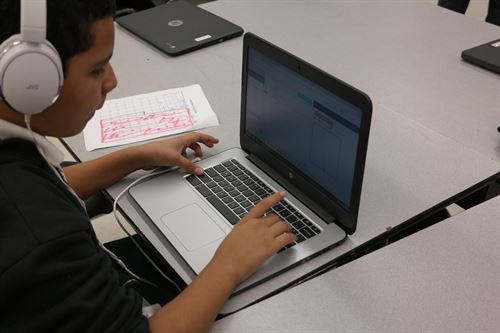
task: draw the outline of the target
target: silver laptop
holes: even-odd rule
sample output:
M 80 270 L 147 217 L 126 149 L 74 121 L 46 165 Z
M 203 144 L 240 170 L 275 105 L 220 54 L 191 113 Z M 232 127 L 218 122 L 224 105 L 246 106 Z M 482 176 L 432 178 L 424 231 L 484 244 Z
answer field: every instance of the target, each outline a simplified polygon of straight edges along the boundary
M 199 273 L 211 259 L 219 245 L 235 224 L 261 199 L 276 191 L 286 190 L 290 195 L 271 209 L 292 225 L 298 241 L 282 249 L 265 263 L 253 276 L 238 287 L 240 291 L 301 263 L 341 243 L 348 233 L 355 232 L 372 110 L 370 99 L 360 91 L 252 34 L 247 33 L 244 38 L 240 141 L 241 147 L 228 150 L 199 162 L 206 172 L 202 177 L 179 172 L 174 172 L 157 177 L 133 187 L 129 193 L 169 241 L 195 273 Z

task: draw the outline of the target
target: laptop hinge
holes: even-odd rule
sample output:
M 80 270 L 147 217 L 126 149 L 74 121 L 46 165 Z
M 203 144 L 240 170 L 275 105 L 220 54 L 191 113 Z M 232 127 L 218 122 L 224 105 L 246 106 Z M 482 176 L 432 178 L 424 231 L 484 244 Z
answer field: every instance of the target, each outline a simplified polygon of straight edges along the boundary
M 324 222 L 328 224 L 335 223 L 335 218 L 312 199 L 298 188 L 294 185 L 286 178 L 277 173 L 274 169 L 253 154 L 248 154 L 247 158 L 283 187 L 287 189 L 287 191 L 295 197 L 311 210 L 321 217 Z

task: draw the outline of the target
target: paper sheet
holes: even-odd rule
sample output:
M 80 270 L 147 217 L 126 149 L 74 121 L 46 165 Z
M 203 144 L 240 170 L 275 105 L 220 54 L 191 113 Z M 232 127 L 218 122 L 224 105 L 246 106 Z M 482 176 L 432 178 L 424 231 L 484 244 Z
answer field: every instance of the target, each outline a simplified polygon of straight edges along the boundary
M 144 94 L 107 101 L 101 109 L 97 110 L 94 116 L 87 124 L 84 130 L 85 147 L 89 151 L 101 148 L 116 146 L 180 133 L 220 125 L 199 84 L 186 87 L 178 88 Z

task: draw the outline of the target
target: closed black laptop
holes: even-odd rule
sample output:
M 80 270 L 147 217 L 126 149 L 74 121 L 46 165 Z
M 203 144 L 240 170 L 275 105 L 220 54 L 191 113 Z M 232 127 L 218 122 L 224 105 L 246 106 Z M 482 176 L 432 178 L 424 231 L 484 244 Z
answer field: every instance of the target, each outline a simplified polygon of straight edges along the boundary
M 164 52 L 171 56 L 176 56 L 189 52 L 239 36 L 244 32 L 242 28 L 222 18 L 189 3 L 184 1 L 174 1 L 169 3 L 146 10 L 122 17 L 117 18 L 116 21 L 125 28 L 153 45 Z
M 467 61 L 474 64 L 494 72 L 500 74 L 500 39 L 484 44 L 469 49 L 462 52 L 462 58 Z

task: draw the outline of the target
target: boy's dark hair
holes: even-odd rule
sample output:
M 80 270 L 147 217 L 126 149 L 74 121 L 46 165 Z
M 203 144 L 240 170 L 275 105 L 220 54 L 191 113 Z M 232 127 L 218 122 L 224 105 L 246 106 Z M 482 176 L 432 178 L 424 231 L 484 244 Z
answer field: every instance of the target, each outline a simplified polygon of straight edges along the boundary
M 95 38 L 90 31 L 91 25 L 96 21 L 114 15 L 116 9 L 115 0 L 47 0 L 47 39 L 52 43 L 59 53 L 65 71 L 66 71 L 68 59 L 77 54 L 85 51 L 92 47 Z M 20 0 L 0 0 L 0 43 L 4 41 L 11 36 L 20 32 Z

